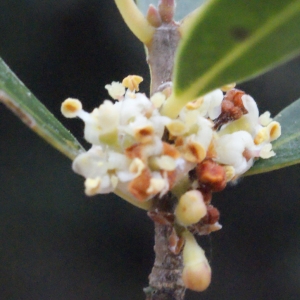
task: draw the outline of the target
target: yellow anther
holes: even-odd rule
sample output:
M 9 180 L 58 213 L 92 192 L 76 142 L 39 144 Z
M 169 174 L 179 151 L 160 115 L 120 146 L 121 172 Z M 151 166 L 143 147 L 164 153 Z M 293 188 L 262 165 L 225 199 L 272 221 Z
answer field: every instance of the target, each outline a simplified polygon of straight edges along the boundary
M 265 127 L 261 129 L 260 129 L 256 136 L 255 135 L 254 142 L 257 146 L 258 145 L 264 142 L 269 140 L 269 130 Z
M 171 171 L 175 170 L 176 166 L 175 160 L 171 157 L 167 155 L 163 155 L 159 157 L 153 157 L 149 158 L 149 164 L 152 169 L 156 170 L 160 170 Z
M 145 168 L 146 167 L 144 163 L 141 159 L 137 158 L 134 158 L 129 167 L 129 171 L 133 173 L 136 173 L 136 177 L 138 177 L 142 172 Z
M 95 177 L 97 178 L 88 178 L 86 179 L 84 184 L 85 186 L 85 193 L 87 196 L 91 196 L 96 195 L 99 190 L 101 186 L 101 178 L 99 177 Z
M 166 185 L 166 181 L 162 178 L 151 178 L 150 181 L 150 185 L 146 192 L 148 193 L 146 194 L 150 194 L 154 195 L 160 192 L 164 189 Z
M 80 101 L 78 99 L 68 98 L 62 103 L 61 107 L 61 111 L 64 116 L 68 118 L 75 118 L 80 110 L 82 110 L 82 105 Z
M 235 174 L 235 170 L 233 166 L 224 166 L 225 173 L 226 179 L 227 182 L 231 181 L 234 178 Z
M 204 99 L 205 98 L 201 97 L 199 98 L 194 101 L 188 102 L 185 107 L 190 110 L 193 110 L 199 108 L 203 103 Z
M 122 84 L 124 86 L 130 90 L 131 91 L 139 91 L 139 85 L 143 80 L 144 79 L 140 76 L 134 75 L 130 75 L 123 79 Z
M 115 189 L 117 187 L 119 180 L 117 176 L 116 175 L 112 175 L 110 179 L 112 187 Z
M 135 129 L 134 134 L 134 138 L 139 142 L 143 143 L 143 144 L 151 142 L 153 139 L 154 133 L 154 129 L 152 125 L 145 125 L 145 126 L 138 128 Z
M 221 87 L 221 90 L 224 92 L 226 92 L 234 88 L 235 88 L 236 84 L 237 83 L 230 83 L 232 84 L 228 84 Z
M 194 142 L 189 142 L 184 148 L 182 152 L 183 157 L 189 162 L 198 163 L 202 162 L 206 156 L 206 151 L 204 147 L 199 143 L 192 141 Z
M 184 135 L 187 131 L 188 129 L 187 127 L 182 121 L 178 120 L 174 120 L 167 124 L 166 126 L 169 131 L 169 133 L 173 136 L 180 136 Z
M 272 121 L 267 127 L 268 133 L 269 131 L 270 141 L 273 141 L 277 139 L 281 134 L 281 127 L 279 123 L 275 121 Z

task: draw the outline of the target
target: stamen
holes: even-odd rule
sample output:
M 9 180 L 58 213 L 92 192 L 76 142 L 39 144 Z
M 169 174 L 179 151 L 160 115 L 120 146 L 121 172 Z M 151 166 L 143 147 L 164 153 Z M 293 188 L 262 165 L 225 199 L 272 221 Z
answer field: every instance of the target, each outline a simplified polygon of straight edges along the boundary
M 105 85 L 105 89 L 107 89 L 109 94 L 113 99 L 118 100 L 119 100 L 124 96 L 125 92 L 125 88 L 120 82 L 116 82 L 114 81 L 110 84 Z
M 68 98 L 62 103 L 61 107 L 61 111 L 63 115 L 67 118 L 74 118 L 78 116 L 78 113 L 81 109 L 82 111 L 82 105 L 80 101 L 78 99 Z
M 88 178 L 86 179 L 84 184 L 85 186 L 85 194 L 89 196 L 92 196 L 97 194 L 100 189 L 101 185 L 101 178 L 99 177 L 95 177 L 97 178 Z
M 270 141 L 273 141 L 277 139 L 281 134 L 281 127 L 279 123 L 275 121 L 272 121 L 267 127 L 268 133 L 269 131 Z
M 166 126 L 172 136 L 176 136 L 175 137 L 184 135 L 188 130 L 187 126 L 181 121 L 179 120 L 173 120 Z
M 130 75 L 123 79 L 122 84 L 123 86 L 127 88 L 131 91 L 139 91 L 139 85 L 143 80 L 144 79 L 140 76 L 134 75 Z
M 224 92 L 226 92 L 235 88 L 236 84 L 237 83 L 230 83 L 232 84 L 225 85 L 221 87 L 221 90 Z

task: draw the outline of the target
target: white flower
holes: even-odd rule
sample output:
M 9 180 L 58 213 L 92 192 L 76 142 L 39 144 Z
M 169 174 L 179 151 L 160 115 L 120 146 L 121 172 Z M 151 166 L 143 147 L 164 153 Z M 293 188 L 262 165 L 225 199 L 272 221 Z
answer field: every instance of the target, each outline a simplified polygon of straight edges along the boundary
M 259 121 L 262 126 L 267 126 L 273 119 L 269 116 L 271 115 L 269 111 L 266 111 L 266 112 L 259 116 Z
M 221 105 L 223 98 L 223 94 L 221 90 L 217 89 L 204 96 L 204 101 L 202 105 L 199 109 L 200 113 L 200 115 L 205 116 L 207 116 L 212 120 L 216 119 L 221 113 Z
M 117 128 L 119 121 L 119 114 L 118 107 L 114 105 L 111 101 L 105 100 L 99 107 L 94 109 L 90 114 L 82 110 L 78 115 L 85 123 L 84 136 L 86 140 L 92 144 L 97 145 L 102 145 L 111 140 L 111 143 L 115 143 Z M 102 137 L 104 140 L 104 142 L 101 141 Z
M 233 133 L 224 135 L 215 141 L 215 149 L 217 153 L 216 161 L 223 164 L 233 166 L 235 170 L 235 174 L 239 175 L 247 171 L 251 167 L 253 163 L 253 159 L 248 159 L 248 161 L 244 155 L 244 151 L 247 149 L 251 151 L 254 150 L 255 147 L 252 136 L 246 131 L 240 131 Z
M 125 92 L 125 87 L 119 82 L 114 82 L 114 81 L 110 84 L 105 85 L 105 90 L 106 88 L 108 92 L 111 97 L 116 100 L 119 100 L 124 96 Z
M 77 156 L 73 162 L 72 167 L 74 171 L 75 172 L 87 178 L 94 178 L 103 176 L 107 173 L 108 167 L 106 160 L 107 154 L 103 151 L 101 146 L 92 146 L 92 148 L 88 151 Z
M 267 143 L 267 144 L 263 146 L 260 152 L 260 157 L 264 159 L 267 159 L 271 157 L 275 156 L 275 152 L 272 150 L 272 146 L 271 143 Z
M 136 93 L 139 83 L 143 80 L 139 76 L 131 75 L 124 80 L 123 84 L 116 82 L 105 86 L 112 98 L 120 101 L 114 102 L 106 100 L 97 108 L 90 113 L 84 111 L 79 100 L 70 98 L 63 102 L 61 109 L 64 115 L 71 118 L 78 117 L 85 122 L 84 138 L 93 145 L 87 152 L 79 155 L 73 162 L 73 170 L 85 178 L 85 191 L 88 196 L 116 191 L 130 198 L 132 203 L 147 201 L 156 195 L 160 198 L 179 183 L 188 181 L 188 173 L 206 159 L 213 160 L 224 168 L 227 182 L 233 180 L 248 170 L 253 164 L 255 158 L 267 159 L 275 155 L 270 142 L 278 138 L 281 133 L 280 123 L 271 120 L 268 112 L 260 116 L 254 99 L 248 95 L 242 95 L 242 101 L 247 113 L 238 119 L 222 126 L 220 130 L 216 129 L 213 121 L 220 116 L 222 109 L 223 92 L 218 89 L 193 102 L 189 102 L 181 111 L 177 119 L 171 119 L 161 115 L 159 109 L 165 99 L 164 93 L 156 93 L 151 98 L 151 102 L 143 93 Z M 199 187 L 199 183 L 194 180 L 189 187 Z
M 248 132 L 254 137 L 256 133 L 261 127 L 260 123 L 259 122 L 259 113 L 256 102 L 254 100 L 251 96 L 247 95 L 243 95 L 242 97 L 242 101 L 244 106 L 248 112 L 238 119 L 222 126 L 222 127 L 218 134 L 221 135 L 228 134 L 239 131 L 246 131 Z

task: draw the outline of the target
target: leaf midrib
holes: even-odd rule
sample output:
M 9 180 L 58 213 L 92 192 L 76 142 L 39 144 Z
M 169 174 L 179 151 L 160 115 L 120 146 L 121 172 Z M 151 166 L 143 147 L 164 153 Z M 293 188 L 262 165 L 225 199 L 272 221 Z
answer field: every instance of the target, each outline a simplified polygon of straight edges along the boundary
M 298 1 L 289 5 L 282 11 L 271 18 L 266 22 L 264 26 L 254 32 L 254 33 L 248 40 L 241 44 L 231 51 L 213 67 L 201 77 L 193 83 L 189 89 L 182 93 L 182 95 L 175 90 L 175 94 L 177 92 L 180 97 L 182 96 L 190 98 L 195 98 L 198 94 L 199 89 L 199 85 L 204 86 L 215 77 L 230 65 L 234 61 L 236 60 L 256 45 L 262 39 L 288 20 L 300 10 L 300 1 Z

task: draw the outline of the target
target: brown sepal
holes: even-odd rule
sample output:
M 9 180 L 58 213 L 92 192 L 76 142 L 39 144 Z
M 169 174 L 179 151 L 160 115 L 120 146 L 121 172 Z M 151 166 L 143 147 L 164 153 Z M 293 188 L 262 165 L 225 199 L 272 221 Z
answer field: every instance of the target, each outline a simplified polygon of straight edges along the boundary
M 157 223 L 161 225 L 173 225 L 175 221 L 175 217 L 173 213 L 158 211 L 159 210 L 156 210 L 152 211 L 148 211 L 147 215 L 156 223 Z
M 177 255 L 182 251 L 185 241 L 183 237 L 179 237 L 177 234 L 175 229 L 173 228 L 171 233 L 169 237 L 169 249 L 173 254 Z

